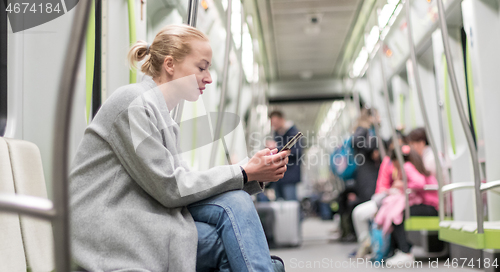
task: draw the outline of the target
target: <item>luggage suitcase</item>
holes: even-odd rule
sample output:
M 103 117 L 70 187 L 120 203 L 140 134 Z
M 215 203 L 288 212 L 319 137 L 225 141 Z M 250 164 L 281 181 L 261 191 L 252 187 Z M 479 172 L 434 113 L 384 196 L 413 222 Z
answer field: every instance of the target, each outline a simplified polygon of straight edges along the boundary
M 298 201 L 277 201 L 275 202 L 259 202 L 255 204 L 258 213 L 262 223 L 266 237 L 271 247 L 272 246 L 299 246 L 302 242 L 300 222 L 300 205 Z
M 300 205 L 298 201 L 277 201 L 270 204 L 273 209 L 275 213 L 275 222 L 273 228 L 274 239 L 274 243 L 278 246 L 299 246 L 302 241 L 300 218 Z

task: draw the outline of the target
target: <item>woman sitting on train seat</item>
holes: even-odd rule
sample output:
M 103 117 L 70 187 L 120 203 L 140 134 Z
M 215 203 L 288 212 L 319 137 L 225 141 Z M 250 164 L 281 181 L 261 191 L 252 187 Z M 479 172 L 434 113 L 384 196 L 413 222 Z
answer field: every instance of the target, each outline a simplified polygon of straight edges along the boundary
M 393 182 L 393 165 L 390 158 L 390 154 L 394 148 L 392 137 L 387 141 L 388 149 L 388 154 L 382 161 L 380 166 L 376 183 L 375 193 L 370 200 L 356 206 L 352 214 L 353 222 L 360 246 L 361 247 L 351 254 L 357 257 L 363 257 L 368 253 L 370 245 L 370 222 L 374 220 L 375 215 L 382 203 L 383 198 L 388 195 L 388 191 L 391 187 Z M 397 133 L 400 146 L 407 143 L 405 136 L 398 129 Z
M 422 157 L 423 163 L 425 167 L 433 176 L 437 177 L 436 172 L 436 165 L 434 155 L 431 147 L 429 146 L 428 141 L 426 134 L 425 128 L 421 127 L 413 130 L 408 134 L 409 145 Z M 442 171 L 445 184 L 448 184 L 449 178 L 448 172 L 446 169 L 443 156 L 440 153 L 440 160 L 443 171 Z
M 205 171 L 192 171 L 182 159 L 179 144 L 179 127 L 169 114 L 181 99 L 196 101 L 203 92 L 205 85 L 212 82 L 209 70 L 213 54 L 207 37 L 197 29 L 184 25 L 172 25 L 164 28 L 157 34 L 152 44 L 139 41 L 130 50 L 129 59 L 132 64 L 145 60 L 140 69 L 146 75 L 140 83 L 123 86 L 113 93 L 103 105 L 87 129 L 74 160 L 71 175 L 72 242 L 75 261 L 88 271 L 214 271 L 284 271 L 283 263 L 271 258 L 262 226 L 249 194 L 262 191 L 261 185 L 258 181 L 276 181 L 283 177 L 289 153 L 266 149 L 259 151 L 242 166 L 236 165 L 219 166 Z
M 384 233 L 388 233 L 392 228 L 392 238 L 397 250 L 394 256 L 386 260 L 386 263 L 394 265 L 401 263 L 413 262 L 414 258 L 411 252 L 411 244 L 408 242 L 404 228 L 404 220 L 405 196 L 403 192 L 404 184 L 401 178 L 401 168 L 397 159 L 396 152 L 392 152 L 391 156 L 391 160 L 394 166 L 394 175 L 396 178 L 393 183 L 388 196 L 384 200 L 375 218 L 375 223 L 382 227 Z M 412 190 L 409 196 L 410 216 L 437 216 L 438 202 L 438 195 L 436 191 L 427 191 L 423 190 L 424 186 L 428 184 L 437 184 L 436 178 L 429 173 L 425 168 L 421 158 L 416 151 L 412 150 L 409 145 L 405 145 L 400 148 L 405 162 L 403 166 L 407 176 L 407 188 Z

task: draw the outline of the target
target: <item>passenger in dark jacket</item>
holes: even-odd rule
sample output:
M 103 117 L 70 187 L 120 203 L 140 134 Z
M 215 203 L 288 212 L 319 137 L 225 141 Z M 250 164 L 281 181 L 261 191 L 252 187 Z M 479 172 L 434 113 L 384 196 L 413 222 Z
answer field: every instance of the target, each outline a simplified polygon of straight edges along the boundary
M 344 192 L 339 195 L 339 213 L 341 214 L 342 226 L 343 231 L 341 240 L 351 242 L 356 241 L 356 239 L 351 217 L 353 209 L 358 205 L 371 199 L 371 197 L 375 192 L 376 184 L 381 160 L 378 148 L 378 141 L 373 132 L 373 123 L 377 121 L 377 115 L 375 111 L 370 109 L 363 109 L 360 117 L 357 122 L 356 129 L 352 137 L 352 145 L 354 152 L 354 158 L 357 165 L 356 171 L 353 182 L 346 181 L 346 188 Z M 351 186 L 347 186 L 348 184 L 352 184 Z
M 296 185 L 301 179 L 300 159 L 302 154 L 302 138 L 295 145 L 291 147 L 291 152 L 287 166 L 287 171 L 284 177 L 272 185 L 275 190 L 276 198 L 282 198 L 285 200 L 297 200 Z M 279 111 L 273 111 L 270 115 L 271 123 L 274 133 L 274 140 L 279 151 L 280 149 L 299 132 L 299 131 L 293 123 L 285 120 L 283 113 Z
M 381 163 L 379 150 L 378 149 L 378 143 L 377 139 L 374 135 L 370 135 L 369 129 L 360 126 L 356 130 L 353 136 L 353 144 L 358 165 L 356 170 L 355 181 L 355 191 L 357 204 L 370 200 L 375 191 L 379 168 Z

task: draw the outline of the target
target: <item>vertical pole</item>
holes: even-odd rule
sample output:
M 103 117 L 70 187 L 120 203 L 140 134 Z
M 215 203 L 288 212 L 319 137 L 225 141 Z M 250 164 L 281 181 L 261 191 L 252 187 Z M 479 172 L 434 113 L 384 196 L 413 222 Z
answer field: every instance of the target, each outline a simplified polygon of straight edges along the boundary
M 240 46 L 238 58 L 239 60 L 239 67 L 238 92 L 236 104 L 236 112 L 235 112 L 238 117 L 237 122 L 239 121 L 242 122 L 242 118 L 239 116 L 240 104 L 241 96 L 244 83 L 243 68 L 242 59 L 243 51 L 242 53 L 243 45 L 243 26 L 245 22 L 245 18 L 244 14 L 243 5 L 241 5 L 241 10 L 240 8 L 241 16 L 240 41 Z M 230 151 L 234 150 L 234 147 L 236 142 L 236 138 L 233 136 L 232 142 Z M 234 127 L 235 127 L 239 124 L 237 123 L 236 122 Z
M 379 150 L 382 161 L 387 155 L 387 153 L 384 144 L 381 134 L 380 129 L 380 124 L 377 122 L 375 122 L 374 125 L 376 135 L 378 139 Z M 375 92 L 371 79 L 371 74 L 368 70 L 367 74 L 368 86 L 369 84 L 370 91 L 371 107 L 373 108 L 375 104 L 374 93 Z
M 187 24 L 193 27 L 196 27 L 197 18 L 198 4 L 198 0 L 189 0 Z M 180 124 L 183 109 L 185 100 L 181 100 L 177 106 L 173 109 L 172 117 L 174 121 L 178 124 Z M 208 112 L 209 116 L 211 115 Z
M 427 112 L 425 108 L 425 104 L 423 94 L 418 68 L 417 56 L 412 34 L 411 9 L 410 0 L 405 0 L 405 5 L 407 25 L 408 36 L 408 40 L 410 48 L 410 53 L 413 70 L 414 80 L 415 83 L 422 115 L 423 118 L 428 141 L 432 149 L 436 166 L 437 179 L 438 183 L 439 205 L 439 217 L 440 221 L 444 221 L 444 201 L 443 197 L 441 193 L 441 189 L 444 184 L 444 180 L 442 171 L 442 167 L 437 148 L 430 126 L 430 123 Z
M 393 137 L 394 150 L 395 150 L 400 167 L 401 172 L 404 185 L 405 203 L 405 218 L 408 219 L 410 218 L 409 202 L 407 189 L 407 177 L 406 172 L 404 168 L 404 161 L 399 142 L 390 107 L 390 102 L 388 89 L 387 82 L 384 69 L 383 60 L 382 50 L 380 50 L 380 68 L 382 75 L 383 86 L 385 103 Z
M 221 138 L 221 131 L 223 119 L 225 108 L 225 102 L 228 80 L 229 55 L 231 48 L 231 44 L 232 39 L 231 34 L 231 27 L 232 5 L 232 0 L 228 0 L 228 4 L 226 12 L 226 41 L 224 58 L 223 67 L 222 90 L 221 91 L 219 109 L 217 117 L 216 127 L 214 133 L 214 141 L 213 141 L 210 159 L 210 167 L 213 167 L 215 164 L 219 138 L 221 140 L 225 150 L 228 161 L 230 164 L 230 159 L 227 154 L 228 150 L 223 136 Z
M 5 130 L 6 129 L 7 115 L 8 109 L 7 111 L 8 102 L 7 104 L 8 82 L 7 84 L 8 76 L 7 62 L 8 54 L 8 23 L 7 12 L 0 12 L 0 136 L 4 136 Z M 7 8 L 3 4 L 7 2 L 2 2 L 0 5 L 3 8 L 0 10 L 4 10 Z
M 473 166 L 475 191 L 475 195 L 477 219 L 477 229 L 479 234 L 484 233 L 483 223 L 484 219 L 483 214 L 483 202 L 480 187 L 481 186 L 480 173 L 477 151 L 465 112 L 460 95 L 452 57 L 449 41 L 449 37 L 443 3 L 442 0 L 437 0 L 439 24 L 440 25 L 445 54 L 448 68 L 448 72 L 457 108 L 461 122 L 468 144 Z
M 59 87 L 57 104 L 54 136 L 53 163 L 52 173 L 53 177 L 53 203 L 57 214 L 53 222 L 54 245 L 56 258 L 55 263 L 57 272 L 70 271 L 71 261 L 70 231 L 69 218 L 69 201 L 68 178 L 69 146 L 70 132 L 69 132 L 72 109 L 73 96 L 75 91 L 75 85 L 84 42 L 88 18 L 92 1 L 80 1 L 74 14 L 73 25 L 70 34 L 69 42 L 64 60 L 63 70 Z

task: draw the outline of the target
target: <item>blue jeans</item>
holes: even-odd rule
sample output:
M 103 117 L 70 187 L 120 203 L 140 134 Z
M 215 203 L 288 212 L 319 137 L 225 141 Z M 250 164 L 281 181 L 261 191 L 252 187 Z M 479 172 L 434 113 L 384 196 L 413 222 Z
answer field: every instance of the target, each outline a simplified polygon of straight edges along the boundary
M 273 188 L 275 189 L 276 199 L 282 198 L 283 200 L 288 201 L 293 200 L 297 201 L 298 199 L 296 193 L 296 183 L 280 183 L 279 181 L 273 184 Z
M 218 235 L 216 229 L 213 225 L 208 224 L 199 222 L 195 222 L 198 233 L 198 237 L 197 258 L 196 268 L 197 272 L 208 272 L 216 270 L 220 272 L 229 272 L 231 271 L 230 267 L 224 247 L 221 240 Z
M 250 196 L 245 192 L 241 190 L 237 190 L 224 193 L 187 206 L 196 223 L 199 240 L 198 244 L 197 267 L 197 271 L 210 271 L 213 269 L 217 269 L 221 271 L 236 271 L 240 272 L 251 271 L 263 271 L 270 272 L 274 271 L 274 263 L 271 259 L 269 250 L 265 235 L 259 218 Z M 231 269 L 228 270 L 227 262 Z

